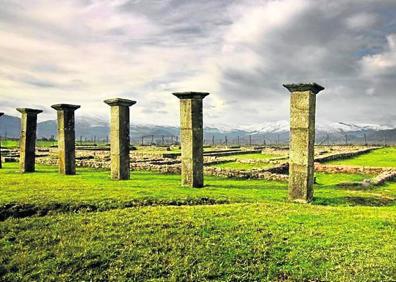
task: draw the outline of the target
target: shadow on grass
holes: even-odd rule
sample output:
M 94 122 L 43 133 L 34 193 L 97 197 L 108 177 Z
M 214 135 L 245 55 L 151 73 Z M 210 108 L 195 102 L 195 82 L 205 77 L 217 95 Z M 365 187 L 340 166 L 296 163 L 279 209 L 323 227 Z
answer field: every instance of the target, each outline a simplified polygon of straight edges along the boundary
M 315 197 L 312 203 L 313 205 L 334 206 L 340 206 L 338 205 L 346 206 L 344 205 L 351 206 L 358 206 L 379 207 L 392 206 L 396 205 L 396 199 L 384 197 L 372 197 L 350 196 L 346 196 L 344 197 L 337 197 L 329 198 L 319 197 Z
M 349 182 L 351 183 L 342 184 L 344 183 L 325 185 L 321 185 L 319 183 L 316 187 L 316 189 L 330 189 L 342 191 L 344 190 L 349 191 L 357 191 L 368 192 L 373 191 L 379 187 L 377 186 L 362 186 L 360 182 Z
M 11 203 L 0 206 L 0 222 L 10 218 L 22 218 L 34 216 L 45 216 L 49 214 L 64 213 L 98 212 L 116 209 L 130 208 L 134 208 L 152 206 L 187 206 L 210 205 L 223 205 L 232 203 L 227 199 L 217 199 L 206 197 L 188 197 L 181 199 L 163 199 L 147 198 L 116 202 L 108 201 L 101 201 L 90 203 L 65 203 L 51 202 L 43 205 L 39 205 L 18 203 Z
M 235 190 L 269 190 L 267 191 L 276 190 L 287 191 L 287 184 L 279 183 L 275 183 L 268 185 L 263 185 L 262 187 L 258 186 L 255 184 L 247 184 L 247 185 L 242 183 L 242 185 L 218 183 L 219 184 L 215 183 L 211 183 L 205 184 L 203 188 L 198 188 L 201 189 L 209 188 L 212 189 L 221 189 L 228 190 L 226 189 Z

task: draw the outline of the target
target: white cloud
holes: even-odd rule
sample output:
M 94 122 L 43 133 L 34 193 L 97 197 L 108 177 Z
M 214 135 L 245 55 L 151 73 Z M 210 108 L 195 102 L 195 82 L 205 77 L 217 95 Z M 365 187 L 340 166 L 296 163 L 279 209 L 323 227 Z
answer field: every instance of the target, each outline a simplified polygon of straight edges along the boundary
M 387 36 L 387 41 L 388 45 L 385 51 L 381 53 L 371 55 L 367 55 L 363 57 L 361 62 L 363 73 L 366 77 L 370 77 L 375 76 L 375 77 L 385 75 L 391 75 L 396 76 L 396 33 Z
M 178 124 L 178 102 L 170 92 L 187 90 L 208 91 L 212 94 L 205 100 L 207 123 L 243 125 L 288 119 L 289 94 L 281 85 L 286 82 L 314 81 L 324 85 L 327 90 L 318 96 L 318 119 L 338 121 L 389 123 L 394 119 L 395 89 L 396 54 L 396 22 L 388 11 L 396 10 L 395 1 L 356 0 L 334 1 L 317 0 L 246 0 L 240 1 L 218 0 L 189 1 L 169 0 L 154 1 L 108 0 L 16 1 L 11 0 L 4 3 L 0 12 L 0 103 L 7 101 L 1 110 L 15 114 L 15 106 L 42 106 L 49 111 L 40 118 L 54 118 L 54 112 L 49 107 L 52 103 L 66 102 L 83 104 L 79 115 L 95 115 L 107 117 L 108 107 L 101 101 L 107 97 L 121 96 L 136 99 L 139 103 L 132 109 L 133 121 L 144 123 Z
M 378 20 L 376 15 L 370 13 L 364 12 L 362 13 L 354 14 L 346 19 L 346 23 L 348 28 L 353 29 L 363 29 L 368 28 L 374 26 L 377 22 Z

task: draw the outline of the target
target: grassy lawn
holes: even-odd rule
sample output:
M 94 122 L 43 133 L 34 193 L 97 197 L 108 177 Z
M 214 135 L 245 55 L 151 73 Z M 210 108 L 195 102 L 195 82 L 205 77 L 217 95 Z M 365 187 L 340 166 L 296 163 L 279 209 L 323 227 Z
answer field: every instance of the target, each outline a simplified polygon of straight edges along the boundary
M 0 223 L 0 281 L 82 281 L 201 281 L 206 280 L 229 281 L 395 281 L 396 274 L 396 182 L 373 188 L 336 188 L 335 184 L 347 181 L 358 181 L 370 177 L 366 175 L 339 174 L 335 175 L 318 173 L 314 202 L 310 205 L 287 203 L 287 184 L 260 180 L 236 180 L 213 177 L 205 177 L 206 186 L 202 189 L 183 188 L 179 185 L 180 175 L 164 175 L 146 172 L 134 172 L 130 181 L 111 181 L 108 170 L 78 169 L 78 176 L 60 176 L 55 167 L 38 166 L 35 174 L 18 174 L 16 164 L 6 163 L 0 171 L 0 208 L 4 210 L 13 205 L 27 205 L 31 207 L 50 210 L 45 217 L 32 216 L 20 219 L 11 217 Z
M 358 174 L 353 174 L 339 173 L 335 174 L 323 173 L 316 173 L 316 182 L 318 185 L 330 187 L 340 183 L 351 182 L 357 182 L 362 181 L 366 179 L 372 178 L 374 175 Z
M 19 148 L 19 140 L 2 140 L 1 143 L 1 147 L 6 148 Z M 37 140 L 36 142 L 36 146 L 39 147 L 45 148 L 49 148 L 50 146 L 57 145 L 57 142 L 55 141 L 41 140 Z
M 268 159 L 268 160 L 273 158 L 282 157 L 286 155 L 274 154 L 270 154 L 264 153 L 266 154 L 258 153 L 256 154 L 248 154 L 236 155 L 232 157 L 238 159 L 244 159 L 242 160 L 249 159 Z
M 193 189 L 180 186 L 180 175 L 167 175 L 150 172 L 138 171 L 132 171 L 131 180 L 125 181 L 114 181 L 110 179 L 109 171 L 82 168 L 78 168 L 78 174 L 73 176 L 59 175 L 56 167 L 38 165 L 36 173 L 19 174 L 17 163 L 5 163 L 0 171 L 0 206 L 12 203 L 21 204 L 28 204 L 43 208 L 64 210 L 73 210 L 86 207 L 103 210 L 133 206 L 160 205 L 189 205 L 226 203 L 285 202 L 287 198 L 287 183 L 261 180 L 237 180 L 206 176 L 204 189 Z M 388 200 L 396 197 L 396 183 L 390 183 L 384 186 L 369 189 L 353 188 L 344 189 L 333 186 L 338 183 L 350 181 L 360 181 L 371 176 L 356 174 L 333 174 L 316 173 L 315 197 L 314 204 L 327 205 L 354 205 L 353 198 L 367 199 L 367 205 L 371 205 L 371 200 L 379 199 Z
M 74 281 L 143 281 L 148 280 L 165 281 L 204 281 L 208 280 L 229 281 L 272 281 L 277 280 L 300 281 L 393 281 L 396 277 L 396 208 L 386 208 L 380 211 L 365 207 L 344 208 L 336 207 L 330 208 L 307 205 L 273 204 L 238 204 L 217 206 L 177 207 L 162 207 L 115 210 L 106 212 L 74 215 L 69 214 L 18 220 L 13 219 L 2 223 L 0 227 L 0 261 L 1 268 L 6 280 L 19 280 Z
M 396 167 L 396 147 L 388 147 L 372 151 L 372 152 L 352 158 L 343 160 L 339 160 L 328 162 L 328 164 L 341 165 L 365 166 L 372 167 Z
M 231 169 L 244 170 L 259 169 L 268 168 L 273 166 L 273 164 L 267 163 L 245 163 L 233 162 L 230 162 L 226 163 L 222 163 L 214 165 L 213 164 L 214 167 Z

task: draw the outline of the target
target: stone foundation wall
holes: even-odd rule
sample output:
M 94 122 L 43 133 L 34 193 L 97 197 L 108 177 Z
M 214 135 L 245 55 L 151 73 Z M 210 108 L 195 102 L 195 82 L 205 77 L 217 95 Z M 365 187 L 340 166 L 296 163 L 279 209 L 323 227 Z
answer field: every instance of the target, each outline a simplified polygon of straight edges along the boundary
M 228 169 L 212 167 L 205 167 L 204 170 L 205 175 L 209 175 L 229 178 L 244 179 L 261 179 L 277 181 L 287 181 L 288 179 L 288 175 L 277 174 L 269 172 L 268 169 L 258 170 L 251 170 L 247 171 L 243 170 Z
M 376 149 L 381 148 L 379 147 L 371 147 L 373 148 L 368 148 L 360 149 L 355 151 L 345 152 L 328 155 L 317 157 L 315 157 L 315 162 L 323 163 L 326 162 L 334 160 L 348 159 L 353 157 L 368 153 Z
M 272 172 L 273 168 L 250 170 L 249 171 L 243 170 L 228 169 L 205 166 L 204 171 L 205 175 L 209 175 L 222 177 L 242 179 L 262 179 L 280 181 L 287 181 L 288 177 L 287 175 L 277 174 Z M 168 161 L 154 162 L 146 161 L 134 162 L 132 161 L 130 166 L 132 170 L 140 171 L 139 170 L 171 174 L 181 174 L 181 166 L 180 161 L 176 162 Z M 97 169 L 110 169 L 110 161 L 101 161 L 89 159 L 83 159 L 81 160 L 76 160 L 76 167 L 85 167 Z M 58 165 L 58 160 L 55 158 L 38 158 L 37 163 L 48 165 Z
M 390 181 L 395 181 L 396 179 L 396 170 L 392 171 L 385 171 L 383 172 L 379 175 L 371 179 L 371 184 L 376 186 L 383 185 L 385 182 Z
M 350 166 L 330 165 L 326 165 L 319 163 L 315 163 L 315 170 L 316 172 L 337 173 L 360 174 L 379 174 L 386 171 L 390 171 L 394 170 L 392 168 L 384 167 L 370 167 Z

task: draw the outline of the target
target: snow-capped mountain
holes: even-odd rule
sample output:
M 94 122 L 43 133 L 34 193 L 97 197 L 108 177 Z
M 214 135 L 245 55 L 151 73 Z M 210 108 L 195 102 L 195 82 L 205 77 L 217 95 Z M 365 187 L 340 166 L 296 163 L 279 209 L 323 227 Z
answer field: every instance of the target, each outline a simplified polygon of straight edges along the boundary
M 354 132 L 359 132 L 374 130 L 372 131 L 390 130 L 396 128 L 396 126 L 393 127 L 388 125 L 369 124 L 357 123 L 335 122 L 318 122 L 316 125 L 316 131 L 319 132 L 331 133 Z M 258 134 L 267 133 L 281 133 L 288 132 L 290 125 L 289 121 L 278 121 L 276 122 L 268 122 L 257 125 L 251 125 L 239 127 L 239 129 L 249 132 Z
M 365 131 L 372 130 L 376 131 L 383 130 L 388 130 L 393 129 L 393 127 L 385 125 L 371 124 L 358 124 L 352 123 L 338 122 L 335 122 L 331 123 L 320 123 L 316 126 L 318 131 L 331 132 L 344 132 Z
M 289 121 L 284 121 L 266 122 L 258 124 L 235 127 L 231 125 L 206 125 L 204 129 L 204 135 L 207 142 L 214 139 L 216 143 L 221 142 L 227 142 L 234 145 L 237 141 L 242 143 L 251 142 L 255 144 L 272 143 L 286 143 L 289 137 Z M 316 136 L 317 142 L 333 140 L 333 143 L 353 142 L 360 143 L 366 142 L 379 143 L 385 142 L 390 143 L 396 143 L 396 128 L 388 125 L 368 124 L 337 122 L 318 122 L 316 126 Z M 79 117 L 76 121 L 76 138 L 103 140 L 108 138 L 109 130 L 109 126 L 108 122 L 94 117 Z M 132 139 L 138 140 L 142 138 L 155 138 L 174 137 L 179 135 L 179 128 L 176 126 L 168 126 L 144 124 L 131 124 L 131 133 Z M 0 120 L 0 135 L 10 137 L 18 137 L 20 130 L 20 118 L 4 115 Z M 48 138 L 56 136 L 57 125 L 55 119 L 38 123 L 38 138 Z

